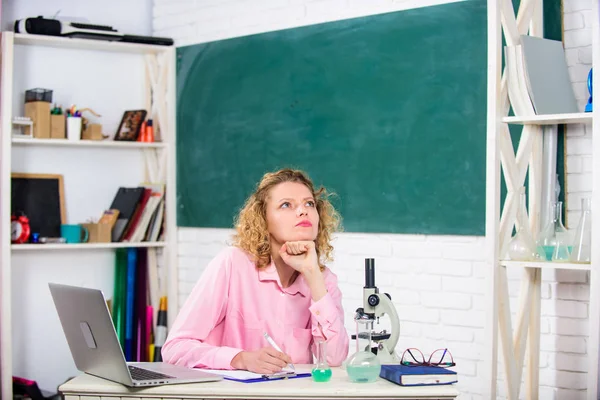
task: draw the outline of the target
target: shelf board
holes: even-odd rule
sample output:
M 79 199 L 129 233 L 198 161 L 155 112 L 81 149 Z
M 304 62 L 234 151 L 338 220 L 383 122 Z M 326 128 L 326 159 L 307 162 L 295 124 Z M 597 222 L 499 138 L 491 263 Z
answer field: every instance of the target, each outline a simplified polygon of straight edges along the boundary
M 592 121 L 592 113 L 572 113 L 568 114 L 554 114 L 544 115 L 522 116 L 516 117 L 512 116 L 503 118 L 502 121 L 506 123 L 525 125 L 529 124 L 536 125 L 550 125 L 559 124 L 582 123 L 588 123 Z
M 129 248 L 133 248 L 166 247 L 166 242 L 139 242 L 135 243 L 123 242 L 116 242 L 112 243 L 92 243 L 70 244 L 11 244 L 11 251 L 36 251 L 59 250 L 85 250 L 106 249 Z
M 80 140 L 56 139 L 17 138 L 13 137 L 12 140 L 13 145 L 40 146 L 53 146 L 76 147 L 105 147 L 125 149 L 161 148 L 167 147 L 165 142 L 154 142 L 150 143 L 146 142 L 132 142 L 108 140 Z
M 41 35 L 26 34 L 14 33 L 14 45 L 38 46 L 42 46 L 60 48 L 86 50 L 99 50 L 103 51 L 148 54 L 157 54 L 173 48 L 175 46 L 169 46 L 149 45 L 134 43 L 128 43 L 103 40 L 85 39 L 64 37 Z
M 574 263 L 552 262 L 527 262 L 504 260 L 500 260 L 500 265 L 507 267 L 526 267 L 544 269 L 554 269 L 577 270 L 582 270 L 587 271 L 591 270 L 591 263 Z

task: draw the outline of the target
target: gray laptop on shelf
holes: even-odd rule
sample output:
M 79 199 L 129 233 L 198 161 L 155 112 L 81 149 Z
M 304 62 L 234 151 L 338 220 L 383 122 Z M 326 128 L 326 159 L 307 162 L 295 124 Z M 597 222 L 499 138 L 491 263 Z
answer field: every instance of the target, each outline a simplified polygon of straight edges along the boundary
M 49 287 L 69 346 L 77 368 L 86 373 L 120 383 L 130 387 L 152 386 L 170 384 L 218 381 L 223 377 L 199 370 L 164 363 L 142 362 L 126 362 L 104 297 L 101 290 L 59 284 L 49 283 Z

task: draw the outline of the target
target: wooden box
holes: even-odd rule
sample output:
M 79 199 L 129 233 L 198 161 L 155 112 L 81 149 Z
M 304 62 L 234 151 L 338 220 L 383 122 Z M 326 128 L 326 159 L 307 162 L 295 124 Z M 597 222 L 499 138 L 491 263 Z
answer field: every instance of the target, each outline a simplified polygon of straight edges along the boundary
M 50 103 L 41 101 L 36 101 L 32 102 L 27 102 L 24 106 L 25 116 L 30 118 L 33 122 L 33 137 L 38 138 L 46 139 L 50 138 Z
M 65 130 L 66 132 L 65 123 L 65 115 L 61 114 L 62 115 L 50 115 L 50 138 L 64 139 L 66 137 Z
M 88 243 L 107 243 L 111 242 L 111 234 L 112 228 L 110 224 L 102 223 L 88 223 L 84 224 L 80 224 L 88 230 L 89 234 Z
M 84 129 L 82 133 L 82 137 L 80 137 L 84 140 L 103 140 L 102 129 L 102 125 L 100 124 L 87 124 Z

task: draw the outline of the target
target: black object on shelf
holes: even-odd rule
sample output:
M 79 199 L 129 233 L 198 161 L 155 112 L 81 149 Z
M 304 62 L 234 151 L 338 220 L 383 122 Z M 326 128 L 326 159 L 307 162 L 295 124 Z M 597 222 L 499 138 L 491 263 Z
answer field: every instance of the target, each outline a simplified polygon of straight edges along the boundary
M 119 32 L 111 26 L 64 21 L 52 19 L 47 19 L 40 16 L 34 18 L 27 18 L 15 21 L 14 28 L 14 33 L 33 34 L 55 36 L 100 40 L 114 41 L 143 44 L 154 45 L 170 46 L 174 44 L 173 38 L 123 34 Z
M 52 99 L 53 91 L 48 89 L 39 88 L 36 88 L 25 91 L 25 103 L 30 102 L 41 101 L 45 102 L 52 103 Z

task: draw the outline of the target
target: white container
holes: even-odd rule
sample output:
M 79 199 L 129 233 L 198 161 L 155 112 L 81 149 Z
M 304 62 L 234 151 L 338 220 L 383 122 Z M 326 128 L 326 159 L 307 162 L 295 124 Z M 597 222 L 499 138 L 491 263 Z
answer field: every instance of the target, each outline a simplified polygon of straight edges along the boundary
M 67 117 L 66 127 L 68 140 L 81 140 L 82 122 L 82 117 Z

